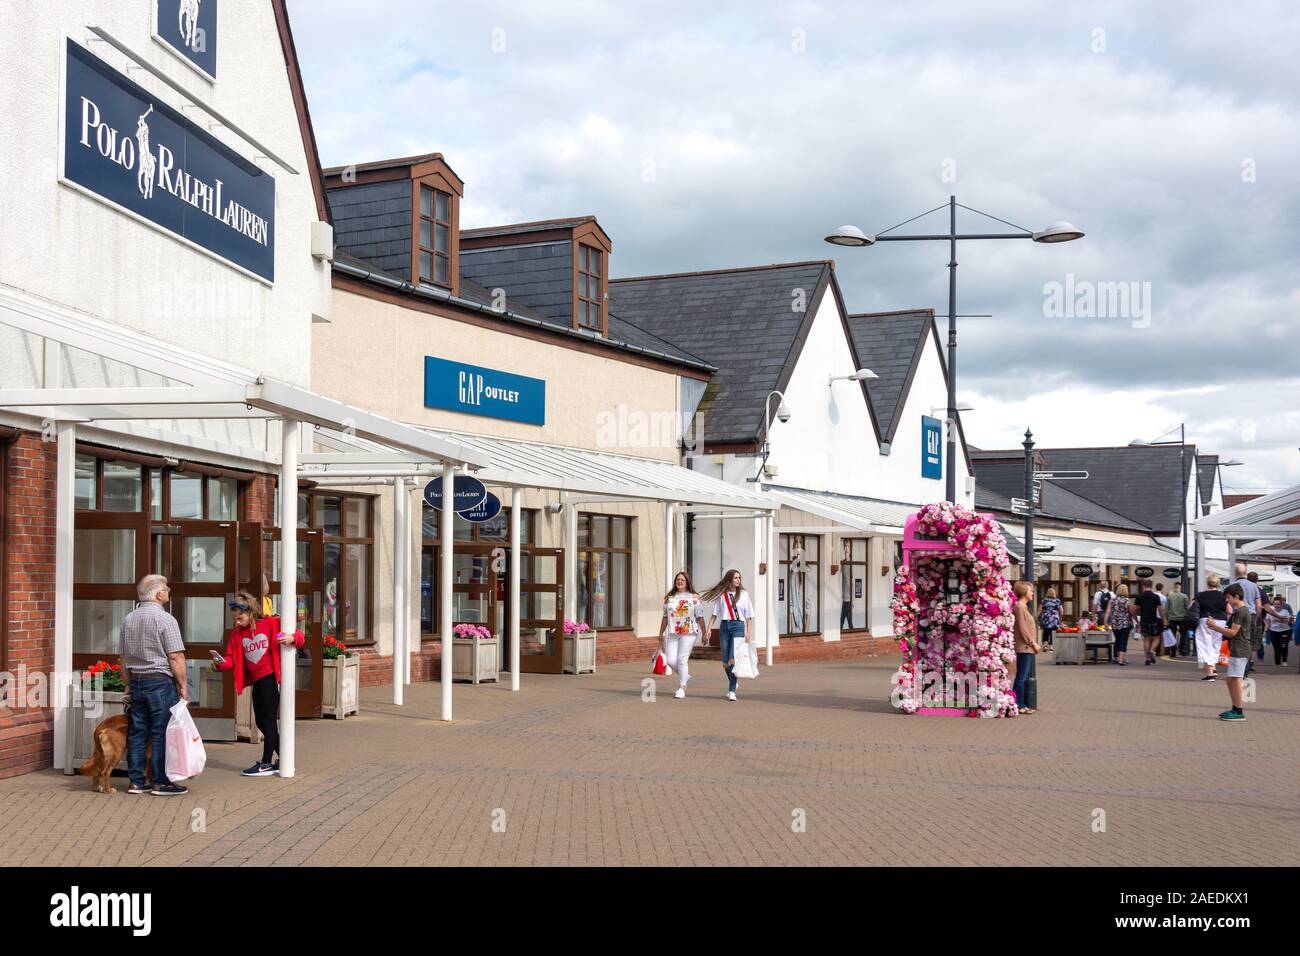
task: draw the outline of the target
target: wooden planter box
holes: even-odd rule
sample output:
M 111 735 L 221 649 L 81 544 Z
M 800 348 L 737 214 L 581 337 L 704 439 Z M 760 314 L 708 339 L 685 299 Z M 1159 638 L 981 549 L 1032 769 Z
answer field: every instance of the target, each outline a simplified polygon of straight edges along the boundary
M 581 634 L 565 634 L 563 638 L 563 672 L 576 674 L 594 673 L 596 669 L 596 631 L 592 630 Z
M 452 660 L 453 680 L 476 684 L 481 682 L 498 680 L 498 652 L 499 640 L 496 636 L 489 638 L 465 638 L 453 637 Z
M 359 674 L 360 658 L 358 654 L 352 653 L 345 657 L 323 660 L 322 697 L 321 717 L 331 716 L 337 719 L 342 719 L 351 714 L 359 714 Z
M 1063 634 L 1058 631 L 1053 636 L 1052 648 L 1055 664 L 1082 664 L 1084 660 L 1085 648 L 1085 642 L 1083 634 L 1079 633 Z
M 125 694 L 104 691 L 99 698 L 83 697 L 79 689 L 79 685 L 75 685 L 65 727 L 65 752 L 64 774 L 75 775 L 81 764 L 93 755 L 94 747 L 93 732 L 100 722 L 108 717 L 124 713 L 122 704 Z M 126 753 L 118 766 L 126 770 Z

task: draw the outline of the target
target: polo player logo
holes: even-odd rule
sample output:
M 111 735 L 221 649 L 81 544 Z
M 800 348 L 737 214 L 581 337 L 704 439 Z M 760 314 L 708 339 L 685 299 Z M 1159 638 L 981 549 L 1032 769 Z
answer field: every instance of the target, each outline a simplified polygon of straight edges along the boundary
M 191 50 L 200 51 L 200 34 L 198 23 L 200 0 L 180 0 L 178 7 L 178 27 L 185 45 Z
M 137 188 L 144 199 L 151 199 L 153 194 L 156 161 L 150 149 L 150 131 L 145 119 L 154 110 L 151 104 L 147 111 L 139 116 L 137 122 L 136 138 L 138 147 L 139 166 L 137 174 Z

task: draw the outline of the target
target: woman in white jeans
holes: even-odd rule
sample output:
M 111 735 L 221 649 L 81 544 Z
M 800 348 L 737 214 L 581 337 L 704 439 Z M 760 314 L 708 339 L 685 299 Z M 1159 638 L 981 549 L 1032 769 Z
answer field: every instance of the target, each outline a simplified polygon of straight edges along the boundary
M 661 642 L 660 649 L 664 655 L 667 666 L 678 671 L 679 687 L 674 696 L 679 699 L 686 697 L 685 690 L 690 678 L 689 671 L 689 657 L 696 640 L 700 635 L 700 622 L 706 612 L 706 605 L 694 591 L 688 573 L 679 570 L 674 579 L 674 588 L 664 596 L 664 613 L 660 624 Z

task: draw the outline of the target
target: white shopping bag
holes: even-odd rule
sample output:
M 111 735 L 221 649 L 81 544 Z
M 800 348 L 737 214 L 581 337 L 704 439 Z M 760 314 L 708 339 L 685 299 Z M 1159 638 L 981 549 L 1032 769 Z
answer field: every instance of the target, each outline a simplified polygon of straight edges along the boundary
M 752 679 L 758 677 L 757 657 L 756 650 L 753 644 L 742 640 L 737 640 L 733 645 L 734 664 L 732 669 L 735 677 L 745 679 Z
M 1162 639 L 1163 647 L 1167 648 L 1174 647 L 1178 642 L 1171 628 L 1166 628 L 1163 632 Z
M 170 709 L 171 718 L 166 729 L 166 756 L 165 771 L 168 779 L 174 782 L 188 779 L 199 775 L 206 765 L 206 752 L 198 730 L 188 710 L 188 702 L 182 699 Z

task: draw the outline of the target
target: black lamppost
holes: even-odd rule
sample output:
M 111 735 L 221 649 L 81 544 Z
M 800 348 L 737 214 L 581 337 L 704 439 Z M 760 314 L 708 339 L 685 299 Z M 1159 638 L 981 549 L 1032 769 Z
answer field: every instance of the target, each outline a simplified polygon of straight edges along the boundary
M 951 195 L 948 203 L 950 226 L 948 234 L 889 235 L 892 230 L 945 207 L 940 206 L 874 235 L 868 235 L 854 225 L 843 225 L 824 238 L 829 243 L 845 246 L 870 246 L 879 241 L 946 241 L 950 245 L 947 373 L 948 379 L 948 404 L 946 425 L 948 462 L 945 493 L 947 501 L 956 503 L 955 463 L 956 441 L 956 269 L 957 265 L 956 244 L 958 240 L 1005 239 L 1028 239 L 1042 243 L 1056 243 L 1083 238 L 1083 232 L 1067 222 L 1055 222 L 1036 233 L 967 206 L 960 207 L 992 220 L 1010 226 L 1020 231 L 1008 233 L 980 233 L 958 234 L 956 228 L 956 209 L 959 205 Z

